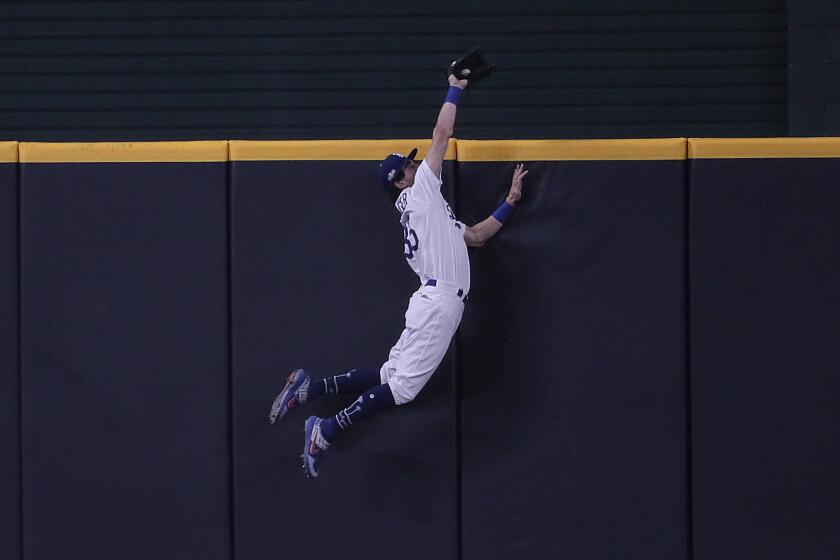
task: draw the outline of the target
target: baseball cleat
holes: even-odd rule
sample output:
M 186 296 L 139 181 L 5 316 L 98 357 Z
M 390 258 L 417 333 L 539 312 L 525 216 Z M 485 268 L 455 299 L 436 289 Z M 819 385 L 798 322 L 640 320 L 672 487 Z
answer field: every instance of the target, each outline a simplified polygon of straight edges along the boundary
M 317 478 L 318 474 L 319 465 L 326 451 L 329 447 L 329 443 L 323 437 L 321 433 L 320 425 L 323 419 L 316 416 L 311 416 L 306 420 L 304 429 L 305 435 L 303 454 L 303 469 L 308 478 Z
M 296 406 L 301 402 L 305 402 L 310 379 L 309 375 L 302 369 L 297 369 L 290 374 L 283 390 L 275 399 L 272 405 L 269 416 L 270 423 L 273 424 L 277 419 L 281 419 L 287 412 Z

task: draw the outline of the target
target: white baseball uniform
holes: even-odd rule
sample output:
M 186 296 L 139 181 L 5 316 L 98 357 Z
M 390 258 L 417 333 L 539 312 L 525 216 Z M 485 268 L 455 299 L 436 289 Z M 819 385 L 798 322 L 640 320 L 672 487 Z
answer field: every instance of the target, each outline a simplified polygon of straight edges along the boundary
M 403 404 L 413 400 L 440 364 L 461 319 L 464 307 L 463 300 L 470 288 L 470 267 L 464 235 L 467 226 L 457 220 L 440 192 L 442 182 L 424 161 L 418 166 L 413 186 L 403 190 L 395 204 L 401 214 L 400 218 L 404 235 L 404 254 L 410 266 L 420 278 L 421 286 L 411 297 L 405 316 L 407 325 L 380 370 L 381 383 L 389 383 L 396 404 Z

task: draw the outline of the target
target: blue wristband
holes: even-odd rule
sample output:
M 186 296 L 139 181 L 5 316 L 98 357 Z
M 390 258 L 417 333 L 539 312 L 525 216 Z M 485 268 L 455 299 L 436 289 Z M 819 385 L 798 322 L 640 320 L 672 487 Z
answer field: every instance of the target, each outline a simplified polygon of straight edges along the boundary
M 457 105 L 460 97 L 463 91 L 462 89 L 455 86 L 450 85 L 449 89 L 444 102 L 449 102 Z
M 493 217 L 501 223 L 505 223 L 506 220 L 509 216 L 513 209 L 513 206 L 511 205 L 505 200 L 497 209 L 492 215 Z

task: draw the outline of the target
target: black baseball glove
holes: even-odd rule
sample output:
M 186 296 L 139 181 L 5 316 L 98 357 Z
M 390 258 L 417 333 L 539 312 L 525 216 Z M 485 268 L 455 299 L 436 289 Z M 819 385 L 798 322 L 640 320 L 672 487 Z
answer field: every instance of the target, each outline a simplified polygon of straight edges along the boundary
M 495 64 L 488 63 L 479 47 L 477 47 L 472 50 L 458 59 L 452 62 L 449 68 L 449 74 L 454 76 L 459 79 L 465 79 L 469 81 L 470 85 L 473 85 L 490 75 L 495 68 Z

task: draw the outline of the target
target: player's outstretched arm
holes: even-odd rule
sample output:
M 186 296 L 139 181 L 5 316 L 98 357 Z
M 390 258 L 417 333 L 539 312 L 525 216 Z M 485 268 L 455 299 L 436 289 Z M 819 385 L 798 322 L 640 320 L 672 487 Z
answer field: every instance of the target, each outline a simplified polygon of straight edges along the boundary
M 481 247 L 500 230 L 503 224 L 514 207 L 519 201 L 522 195 L 522 180 L 528 173 L 523 164 L 518 164 L 514 171 L 510 190 L 504 203 L 490 216 L 477 224 L 467 227 L 464 235 L 465 241 L 468 246 Z
M 454 131 L 454 124 L 460 92 L 467 88 L 468 80 L 460 80 L 450 74 L 448 78 L 450 88 L 439 114 L 433 133 L 432 143 L 424 159 L 424 160 L 437 177 L 441 175 L 443 163 L 449 140 L 452 136 Z

